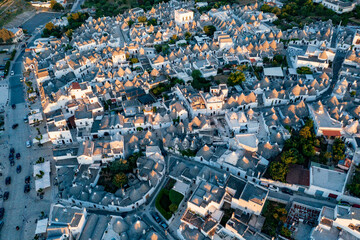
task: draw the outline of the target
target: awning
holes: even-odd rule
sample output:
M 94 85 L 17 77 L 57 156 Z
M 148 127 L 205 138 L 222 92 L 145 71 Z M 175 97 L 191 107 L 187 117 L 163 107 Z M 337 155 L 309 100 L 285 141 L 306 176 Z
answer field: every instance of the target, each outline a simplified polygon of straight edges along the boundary
M 324 136 L 333 137 L 338 137 L 342 136 L 341 133 L 341 131 L 339 130 L 322 130 L 322 132 Z
M 39 220 L 38 220 L 36 228 L 35 234 L 41 234 L 46 233 L 47 228 L 48 218 L 43 219 Z
M 328 196 L 330 198 L 334 198 L 335 200 L 338 196 L 339 195 L 331 194 L 331 192 Z

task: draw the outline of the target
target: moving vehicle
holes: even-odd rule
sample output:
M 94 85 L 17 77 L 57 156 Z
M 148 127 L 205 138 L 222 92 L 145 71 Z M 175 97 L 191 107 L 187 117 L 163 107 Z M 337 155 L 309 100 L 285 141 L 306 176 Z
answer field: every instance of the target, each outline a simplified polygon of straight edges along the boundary
M 11 178 L 9 175 L 7 178 L 6 176 L 5 183 L 7 185 L 11 184 Z
M 11 71 L 10 75 L 13 76 L 14 75 L 14 71 Z
M 18 165 L 16 169 L 16 171 L 18 174 L 21 173 L 22 168 L 21 165 Z
M 12 109 L 16 109 L 16 104 L 12 104 Z
M 17 124 L 13 124 L 12 127 L 12 129 L 15 129 L 20 125 L 16 123 Z

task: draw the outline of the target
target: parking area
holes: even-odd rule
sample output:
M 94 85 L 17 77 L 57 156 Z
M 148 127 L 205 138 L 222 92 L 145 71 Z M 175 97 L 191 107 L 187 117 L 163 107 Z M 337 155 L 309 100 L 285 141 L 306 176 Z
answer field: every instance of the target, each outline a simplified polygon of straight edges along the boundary
M 51 145 L 44 145 L 43 147 L 33 146 L 29 148 L 26 145 L 26 140 L 34 138 L 37 130 L 30 127 L 24 121 L 24 117 L 29 111 L 26 103 L 16 104 L 16 109 L 9 108 L 6 112 L 7 117 L 13 121 L 5 122 L 6 130 L 1 137 L 2 143 L 0 146 L 1 158 L 4 159 L 0 179 L 0 187 L 3 194 L 9 192 L 8 200 L 0 199 L 0 207 L 4 207 L 5 211 L 4 218 L 5 223 L 2 229 L 0 239 L 33 239 L 37 220 L 43 214 L 48 214 L 49 209 L 53 196 L 51 191 L 45 191 L 44 199 L 40 199 L 35 190 L 33 172 L 33 166 L 40 156 L 44 157 L 46 161 L 52 159 L 52 152 Z M 31 176 L 30 181 L 30 187 L 29 192 L 25 189 L 27 176 Z M 13 161 L 9 160 L 11 153 L 11 148 L 13 148 Z M 11 183 L 6 183 L 6 177 L 11 177 Z M 19 125 L 13 129 L 14 124 Z M 15 229 L 18 225 L 19 230 Z
M 32 34 L 36 28 L 47 23 L 48 22 L 52 19 L 58 17 L 62 15 L 62 13 L 55 13 L 45 12 L 42 12 L 38 13 L 30 19 L 23 24 L 22 23 L 22 28 L 27 30 L 29 34 Z

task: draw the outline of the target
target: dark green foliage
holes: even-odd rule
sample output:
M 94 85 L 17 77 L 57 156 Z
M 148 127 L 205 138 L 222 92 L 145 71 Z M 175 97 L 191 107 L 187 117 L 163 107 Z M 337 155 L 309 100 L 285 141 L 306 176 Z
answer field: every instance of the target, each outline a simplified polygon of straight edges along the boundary
M 216 32 L 216 27 L 212 25 L 206 25 L 208 26 L 204 26 L 203 31 L 204 29 L 205 34 L 211 37 L 212 35 L 213 37 L 215 30 Z
M 333 10 L 326 8 L 321 4 L 314 3 L 310 0 L 297 0 L 293 1 L 287 0 L 285 4 L 281 9 L 277 7 L 273 7 L 266 4 L 262 5 L 261 10 L 265 12 L 270 12 L 275 14 L 279 19 L 274 22 L 279 27 L 284 30 L 294 27 L 294 26 L 302 28 L 306 24 L 319 20 L 326 21 L 330 19 L 332 20 L 333 24 L 338 24 L 341 22 L 343 26 L 349 22 L 350 18 L 360 19 L 360 7 L 356 6 L 355 10 L 349 13 L 344 13 L 340 15 L 334 12 Z
M 64 7 L 55 0 L 51 0 L 50 4 L 50 8 L 55 11 L 60 11 L 64 10 Z
M 6 77 L 8 75 L 11 63 L 9 62 L 11 61 L 7 61 L 5 65 L 4 74 Z
M 156 18 L 152 18 L 148 20 L 147 23 L 148 26 L 153 25 L 153 26 L 157 26 L 158 25 L 157 20 Z
M 203 79 L 201 72 L 199 70 L 195 70 L 192 72 L 192 76 L 193 80 L 191 84 L 194 88 L 200 90 L 204 89 L 204 91 L 209 91 L 209 90 L 211 83 L 204 78 Z
M 127 160 L 123 159 L 116 160 L 108 164 L 108 166 L 102 169 L 98 184 L 104 186 L 106 191 L 114 193 L 119 189 L 119 186 L 122 187 L 127 183 L 127 179 L 126 174 L 128 173 L 132 173 L 137 166 L 136 165 L 137 160 L 140 156 L 144 156 L 141 152 L 137 152 L 130 156 Z
M 263 226 L 262 231 L 263 232 L 273 237 L 276 236 L 279 230 L 281 231 L 284 223 L 285 223 L 287 215 L 287 212 L 284 204 L 276 203 L 278 202 L 267 201 L 265 204 L 264 209 L 263 207 L 262 215 L 266 218 Z
M 313 73 L 309 67 L 300 67 L 298 68 L 297 69 L 297 73 L 300 74 L 312 74 Z
M 337 138 L 338 139 L 335 139 L 332 147 L 333 159 L 337 165 L 337 162 L 344 159 L 345 157 L 345 144 L 342 140 Z
M 153 95 L 155 96 L 159 96 L 163 94 L 164 92 L 168 91 L 174 86 L 177 84 L 183 85 L 184 83 L 184 81 L 180 79 L 176 78 L 170 78 L 169 83 L 165 84 L 166 83 L 161 83 L 159 84 L 155 87 L 150 90 Z
M 72 34 L 74 30 L 82 25 L 86 20 L 89 16 L 89 14 L 87 13 L 72 13 L 67 17 L 68 23 L 69 24 L 65 27 L 54 26 L 54 24 L 50 22 L 46 24 L 42 34 L 42 37 L 46 37 L 53 36 L 59 38 L 63 37 L 64 32 L 70 39 L 72 38 Z
M 194 157 L 196 156 L 196 151 L 193 151 L 189 149 L 185 150 L 182 150 L 179 152 L 183 155 L 181 156 Z
M 169 191 L 169 196 L 170 200 L 173 204 L 178 205 L 180 204 L 184 196 L 180 193 L 176 191 L 172 190 Z
M 15 56 L 17 51 L 14 49 L 11 53 L 11 55 L 10 60 L 14 60 Z
M 169 191 L 164 189 L 162 189 L 159 193 L 156 199 L 155 204 L 156 208 L 163 216 L 167 220 L 171 218 L 172 214 L 169 209 L 171 202 L 169 196 Z
M 360 197 L 360 169 L 358 166 L 355 170 L 355 173 L 352 179 L 350 184 L 347 185 L 347 189 L 349 190 L 351 195 L 358 197 Z
M 302 129 L 298 133 L 293 131 L 291 138 L 285 142 L 283 150 L 280 155 L 280 161 L 275 161 L 271 162 L 269 169 L 269 173 L 272 179 L 284 182 L 288 171 L 288 166 L 291 164 L 299 164 L 307 166 L 309 162 L 314 158 L 315 154 L 315 145 L 318 144 L 313 127 L 313 121 L 308 119 Z
M 178 206 L 181 202 L 184 196 L 180 193 L 177 192 L 173 190 L 169 190 L 164 188 L 159 193 L 156 199 L 155 204 L 155 205 L 157 209 L 167 220 L 171 218 L 172 214 L 173 213 L 177 210 Z

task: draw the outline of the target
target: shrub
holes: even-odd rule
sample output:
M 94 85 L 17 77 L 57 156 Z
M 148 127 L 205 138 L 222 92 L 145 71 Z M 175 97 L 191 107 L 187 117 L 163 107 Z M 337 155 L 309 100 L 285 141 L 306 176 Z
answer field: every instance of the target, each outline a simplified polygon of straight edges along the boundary
M 181 202 L 184 196 L 180 193 L 174 190 L 170 190 L 169 192 L 169 196 L 170 200 L 172 203 L 173 204 L 179 205 Z
M 165 219 L 170 219 L 172 215 L 169 211 L 166 211 L 163 207 L 163 205 L 167 199 L 169 199 L 167 195 L 168 191 L 164 189 L 162 189 L 159 193 L 156 199 L 155 204 L 156 209 L 162 214 Z M 169 201 L 169 206 L 170 204 L 170 199 Z M 164 198 L 165 200 L 162 199 Z

